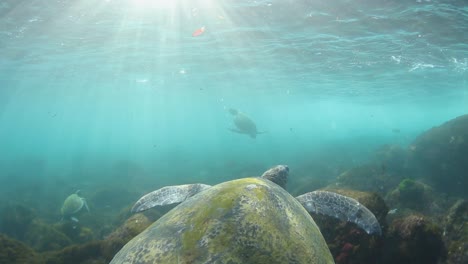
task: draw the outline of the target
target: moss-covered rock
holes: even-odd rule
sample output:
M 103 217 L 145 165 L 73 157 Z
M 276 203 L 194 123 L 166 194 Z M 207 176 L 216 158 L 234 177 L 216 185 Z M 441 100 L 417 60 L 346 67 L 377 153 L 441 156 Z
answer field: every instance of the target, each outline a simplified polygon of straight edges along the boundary
M 11 204 L 4 207 L 0 210 L 0 232 L 4 233 L 11 237 L 19 240 L 23 240 L 28 232 L 30 226 L 33 221 L 36 217 L 35 212 L 30 208 L 21 204 Z
M 406 170 L 408 154 L 408 149 L 402 147 L 398 145 L 387 145 L 382 146 L 376 150 L 374 154 L 372 159 L 374 164 L 380 164 L 382 168 L 386 173 L 394 175 L 401 175 L 405 174 Z
M 426 217 L 421 215 L 417 215 L 413 214 L 405 217 L 396 219 L 390 224 L 384 246 L 382 263 L 434 264 L 438 263 L 445 258 L 446 254 L 445 248 L 442 239 L 442 232 L 440 228 Z
M 44 263 L 44 260 L 32 249 L 23 243 L 12 238 L 7 237 L 6 235 L 0 234 L 0 263 L 21 263 L 36 264 Z
M 31 224 L 27 230 L 27 234 L 25 235 L 24 242 L 39 252 L 53 250 L 57 250 L 65 247 L 72 244 L 72 240 L 67 236 L 63 233 L 52 226 L 41 221 L 36 218 Z
M 118 228 L 103 240 L 87 241 L 87 238 L 90 234 L 91 230 L 85 227 L 79 229 L 76 239 L 79 239 L 79 237 L 84 236 L 86 242 L 65 247 L 64 248 L 43 253 L 47 264 L 61 264 L 65 263 L 70 264 L 80 264 L 82 263 L 97 264 L 109 263 L 113 256 L 130 240 L 141 232 L 152 223 L 142 214 L 137 214 L 130 217 L 123 225 Z
M 387 195 L 386 199 L 392 208 L 397 208 L 400 210 L 406 208 L 420 212 L 426 212 L 428 213 L 438 208 L 433 208 L 434 202 L 439 196 L 435 195 L 431 187 L 423 183 L 409 178 L 406 178 L 400 182 L 396 188 Z
M 417 174 L 426 181 L 431 182 L 433 187 L 439 190 L 446 192 L 452 195 L 458 195 L 462 197 L 468 197 L 468 192 L 466 192 L 466 186 L 468 186 L 468 177 L 465 176 L 468 169 L 468 115 L 463 115 L 431 129 L 418 136 L 413 142 L 411 146 L 410 165 Z
M 468 263 L 468 201 L 464 200 L 458 200 L 451 207 L 448 212 L 444 223 L 445 227 L 444 234 L 444 239 L 447 245 L 448 251 L 447 264 Z
M 64 249 L 44 253 L 42 257 L 45 261 L 41 263 L 54 264 L 81 264 L 85 263 L 102 264 L 109 263 L 104 258 L 101 251 L 102 241 L 93 241 L 84 244 L 78 245 L 74 245 L 63 248 Z
M 147 228 L 147 227 L 153 223 L 143 214 L 139 213 L 132 216 L 121 226 L 116 229 L 116 230 L 106 237 L 102 244 L 102 254 L 109 262 L 115 254 L 129 241 Z
M 336 184 L 337 188 L 346 189 L 350 189 L 368 192 L 375 192 L 381 195 L 384 195 L 398 184 L 402 177 L 402 176 L 393 173 L 388 171 L 384 165 L 380 164 L 367 164 L 361 166 L 352 168 L 346 171 L 338 176 Z

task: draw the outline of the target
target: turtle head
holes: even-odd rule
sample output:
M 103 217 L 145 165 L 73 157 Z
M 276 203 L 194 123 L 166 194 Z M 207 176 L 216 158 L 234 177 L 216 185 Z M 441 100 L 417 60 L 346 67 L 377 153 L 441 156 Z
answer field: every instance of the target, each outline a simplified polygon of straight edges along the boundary
M 275 183 L 285 189 L 289 172 L 289 167 L 286 165 L 277 165 L 264 172 L 261 177 L 262 178 L 269 180 Z
M 237 115 L 239 113 L 238 110 L 231 108 L 228 109 L 228 110 L 230 114 L 235 115 Z

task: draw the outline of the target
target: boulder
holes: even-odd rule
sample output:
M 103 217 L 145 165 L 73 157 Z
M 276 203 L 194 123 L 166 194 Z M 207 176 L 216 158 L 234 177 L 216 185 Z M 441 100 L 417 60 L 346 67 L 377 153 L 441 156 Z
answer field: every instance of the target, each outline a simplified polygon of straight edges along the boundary
M 428 182 L 432 186 L 437 189 L 453 195 L 457 195 L 465 198 L 468 197 L 468 192 L 466 192 L 466 186 L 468 186 L 468 177 L 466 177 L 468 169 L 468 115 L 463 115 L 431 129 L 418 136 L 413 142 L 410 147 L 409 165 L 421 179 Z

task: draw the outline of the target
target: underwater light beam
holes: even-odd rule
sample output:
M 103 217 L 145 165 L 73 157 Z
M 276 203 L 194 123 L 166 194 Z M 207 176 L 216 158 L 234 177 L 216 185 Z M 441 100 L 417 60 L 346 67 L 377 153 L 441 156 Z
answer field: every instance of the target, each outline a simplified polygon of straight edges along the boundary
M 145 8 L 167 9 L 174 9 L 184 5 L 186 6 L 189 5 L 195 5 L 201 7 L 212 7 L 213 5 L 212 0 L 195 0 L 197 1 L 192 0 L 188 1 L 178 0 L 131 0 L 134 4 L 140 7 Z
M 133 0 L 133 2 L 137 5 L 141 7 L 148 8 L 172 8 L 176 6 L 177 0 Z

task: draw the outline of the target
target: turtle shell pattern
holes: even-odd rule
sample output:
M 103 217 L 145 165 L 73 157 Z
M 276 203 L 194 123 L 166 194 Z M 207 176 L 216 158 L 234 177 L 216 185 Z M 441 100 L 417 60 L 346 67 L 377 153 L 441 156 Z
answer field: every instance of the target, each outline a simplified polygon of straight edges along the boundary
M 83 207 L 85 202 L 84 201 L 81 197 L 76 194 L 71 194 L 73 195 L 68 196 L 64 202 L 62 207 L 61 210 L 62 215 L 71 215 L 76 213 L 80 211 Z
M 137 263 L 141 264 L 150 263 L 299 263 L 319 264 L 334 262 L 327 245 L 319 229 L 309 214 L 297 200 L 279 186 L 267 180 L 259 178 L 246 178 L 226 182 L 216 185 L 188 199 L 170 211 L 124 246 L 115 256 L 111 263 Z

